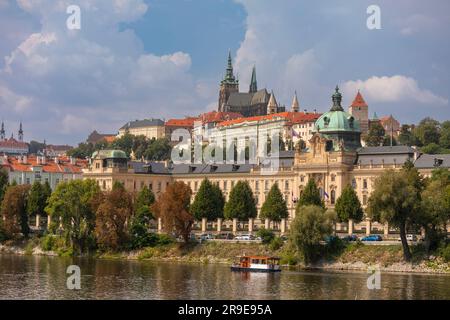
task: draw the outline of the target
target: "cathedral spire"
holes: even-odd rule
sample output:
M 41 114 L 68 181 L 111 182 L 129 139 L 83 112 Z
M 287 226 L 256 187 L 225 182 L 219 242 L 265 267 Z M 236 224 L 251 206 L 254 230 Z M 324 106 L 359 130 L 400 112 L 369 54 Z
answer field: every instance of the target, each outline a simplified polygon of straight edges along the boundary
M 24 133 L 22 127 L 22 122 L 20 122 L 20 125 L 18 133 L 18 137 L 19 141 L 23 141 L 23 135 Z
M 339 91 L 339 89 L 338 85 L 336 85 L 335 92 L 332 96 L 333 105 L 331 109 L 331 111 L 344 111 L 344 110 L 341 105 L 342 99 L 342 95 Z
M 224 78 L 223 82 L 231 84 L 235 84 L 238 82 L 235 77 L 233 72 L 233 68 L 231 55 L 231 51 L 229 49 L 228 56 L 228 60 L 227 65 L 225 78 Z
M 5 140 L 5 135 L 6 135 L 4 126 L 4 122 L 2 121 L 1 125 L 0 134 L 0 138 L 1 140 Z
M 276 102 L 275 96 L 272 90 L 267 107 L 267 114 L 270 114 L 277 113 L 278 107 L 277 100 Z
M 292 103 L 291 107 L 291 111 L 294 112 L 298 112 L 299 110 L 299 104 L 297 96 L 297 92 L 295 90 L 295 92 Z
M 249 93 L 254 93 L 258 91 L 257 87 L 256 72 L 256 68 L 257 67 L 253 66 L 251 80 L 249 88 Z

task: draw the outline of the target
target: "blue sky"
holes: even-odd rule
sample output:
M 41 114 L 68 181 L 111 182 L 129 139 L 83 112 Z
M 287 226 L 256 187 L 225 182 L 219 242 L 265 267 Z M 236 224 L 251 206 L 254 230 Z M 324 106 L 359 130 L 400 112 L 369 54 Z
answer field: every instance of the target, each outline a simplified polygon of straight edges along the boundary
M 224 72 L 228 48 L 232 53 L 242 90 L 247 90 L 252 66 L 256 64 L 258 85 L 274 91 L 278 101 L 289 106 L 295 89 L 298 93 L 302 109 L 329 110 L 331 94 L 335 85 L 339 83 L 344 94 L 344 104 L 348 106 L 359 88 L 369 105 L 371 115 L 375 110 L 379 116 L 392 114 L 403 123 L 417 122 L 427 115 L 442 121 L 450 118 L 449 92 L 450 84 L 450 15 L 450 2 L 445 0 L 422 1 L 418 0 L 378 1 L 353 0 L 317 1 L 283 0 L 278 1 L 256 0 L 0 0 L 0 115 L 5 122 L 8 135 L 17 131 L 19 121 L 23 120 L 26 140 L 36 139 L 50 142 L 75 144 L 85 139 L 90 131 L 114 132 L 127 121 L 147 117 L 171 118 L 197 114 L 216 108 L 219 82 Z M 81 7 L 81 30 L 67 30 L 66 25 L 66 7 L 75 3 Z M 375 3 L 381 8 L 381 30 L 368 30 L 366 8 Z

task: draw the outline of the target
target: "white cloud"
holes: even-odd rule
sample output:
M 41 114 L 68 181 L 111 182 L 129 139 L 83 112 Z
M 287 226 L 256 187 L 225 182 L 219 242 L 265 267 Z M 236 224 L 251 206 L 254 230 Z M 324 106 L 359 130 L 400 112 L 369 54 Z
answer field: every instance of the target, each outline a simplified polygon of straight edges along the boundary
M 30 107 L 32 102 L 31 98 L 17 94 L 5 86 L 0 85 L 0 109 L 4 112 L 11 111 L 11 108 L 15 112 L 19 113 L 27 111 Z
M 366 80 L 347 81 L 343 86 L 343 92 L 352 95 L 357 89 L 361 90 L 368 99 L 373 102 L 390 102 L 413 101 L 424 104 L 437 105 L 448 105 L 448 99 L 435 94 L 429 90 L 420 88 L 416 80 L 412 78 L 400 75 L 394 75 L 396 76 L 389 77 L 385 76 L 381 77 L 374 76 Z

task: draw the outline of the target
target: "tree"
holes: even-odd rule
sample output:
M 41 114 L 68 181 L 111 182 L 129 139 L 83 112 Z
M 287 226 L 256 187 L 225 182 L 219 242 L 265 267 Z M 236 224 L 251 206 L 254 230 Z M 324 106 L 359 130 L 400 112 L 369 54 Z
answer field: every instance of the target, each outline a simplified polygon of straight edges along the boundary
M 367 135 L 364 137 L 365 143 L 366 141 L 367 146 L 378 146 L 382 145 L 383 141 L 384 141 L 385 131 L 381 124 L 377 122 L 373 124 L 372 124 Z
M 131 246 L 133 249 L 140 248 L 145 246 L 150 245 L 153 239 L 149 233 L 150 221 L 154 218 L 152 213 L 150 209 L 152 204 L 155 202 L 155 197 L 152 191 L 148 188 L 145 185 L 139 193 L 135 202 L 135 206 L 134 215 L 132 219 L 130 228 Z
M 26 209 L 27 207 L 27 202 L 30 189 L 30 185 L 18 185 L 16 186 L 11 186 L 7 188 L 1 207 L 1 215 L 3 218 L 2 227 L 4 235 L 9 239 L 16 238 L 21 234 L 25 237 L 28 237 L 30 231 L 28 223 L 28 217 Z
M 280 220 L 288 217 L 288 211 L 287 207 L 286 202 L 276 182 L 271 188 L 268 194 L 266 199 L 261 208 L 260 217 L 262 219 L 268 219 L 272 221 L 282 221 Z
M 127 132 L 119 138 L 115 139 L 114 142 L 112 142 L 111 146 L 112 148 L 124 151 L 126 153 L 127 157 L 130 157 L 131 153 L 133 150 L 134 140 L 134 136 Z
M 166 190 L 151 207 L 151 210 L 155 213 L 156 217 L 161 218 L 164 230 L 169 233 L 174 233 L 177 237 L 182 236 L 186 244 L 188 242 L 194 219 L 193 215 L 189 212 L 190 206 L 190 202 L 192 191 L 186 184 L 180 181 L 178 181 L 166 187 Z
M 37 141 L 31 140 L 29 144 L 29 153 L 32 154 L 36 154 L 41 151 L 44 150 L 45 146 L 46 146 L 45 143 L 42 143 Z
M 302 206 L 312 205 L 321 206 L 321 207 L 325 208 L 325 205 L 322 198 L 321 198 L 319 190 L 316 185 L 314 179 L 310 179 L 305 187 L 305 188 L 302 193 L 297 204 L 296 210 L 298 211 Z
M 241 221 L 249 220 L 247 219 L 251 218 L 255 218 L 257 214 L 256 202 L 251 189 L 247 181 L 238 181 L 232 189 L 230 193 L 229 199 L 225 206 L 224 211 L 224 215 L 226 219 L 232 219 L 236 218 Z
M 48 189 L 50 188 L 47 182 L 47 188 L 44 184 L 43 186 L 39 181 L 35 181 L 32 186 L 30 192 L 27 204 L 27 212 L 29 216 L 33 216 L 42 215 L 45 213 L 45 209 L 48 200 L 51 194 L 51 190 Z
M 416 138 L 415 137 L 412 132 L 412 129 L 410 125 L 402 125 L 400 133 L 398 137 L 398 140 L 399 144 L 408 146 L 412 146 L 417 144 Z
M 441 125 L 441 127 L 439 143 L 441 147 L 446 149 L 450 149 L 450 121 L 444 121 Z
M 91 157 L 93 153 L 96 149 L 94 145 L 91 143 L 80 143 L 77 148 L 72 149 L 67 152 L 68 157 L 83 158 Z
M 341 196 L 336 200 L 335 209 L 339 222 L 348 222 L 351 220 L 358 223 L 362 220 L 364 215 L 362 207 L 358 197 L 351 185 L 347 185 L 343 190 Z
M 145 158 L 148 160 L 158 161 L 162 161 L 170 159 L 171 152 L 171 148 L 169 140 L 166 138 L 161 138 L 153 140 L 152 140 L 145 152 Z
M 305 264 L 308 264 L 313 261 L 318 250 L 320 243 L 324 238 L 332 233 L 332 223 L 327 216 L 323 207 L 312 205 L 303 206 L 301 212 L 297 214 L 290 227 L 290 236 L 289 238 L 291 242 L 304 257 Z
M 414 134 L 419 141 L 420 142 L 420 146 L 424 146 L 429 144 L 434 143 L 438 144 L 440 136 L 439 129 L 439 122 L 429 117 L 427 117 L 420 121 L 419 125 L 414 129 Z
M 225 199 L 222 192 L 218 186 L 213 184 L 207 179 L 205 178 L 202 182 L 198 191 L 191 206 L 191 212 L 194 216 L 196 220 L 201 220 L 202 218 L 206 218 L 210 221 L 214 220 L 218 218 L 223 218 L 223 214 L 225 202 Z
M 8 186 L 8 172 L 3 167 L 1 168 L 0 169 L 0 202 L 2 201 L 5 193 Z
M 374 189 L 369 199 L 368 208 L 368 214 L 373 220 L 381 222 L 388 222 L 399 229 L 405 261 L 409 261 L 412 256 L 406 238 L 406 231 L 408 226 L 412 227 L 415 222 L 416 216 L 420 208 L 421 198 L 421 192 L 423 188 L 423 182 L 417 170 L 409 163 L 405 163 L 404 168 L 400 171 L 387 170 L 375 180 Z
M 440 153 L 441 149 L 441 148 L 438 144 L 434 143 L 430 143 L 422 147 L 421 150 L 423 153 L 430 154 L 436 154 Z
M 450 184 L 448 177 L 442 174 L 438 174 L 433 176 L 428 182 L 422 194 L 422 200 L 421 209 L 417 219 L 417 222 L 425 229 L 425 247 L 427 252 L 438 247 L 441 240 L 446 238 L 447 233 L 446 226 L 447 223 L 450 218 L 450 207 L 446 198 L 447 194 L 446 193 L 447 189 Z
M 95 213 L 102 200 L 102 194 L 95 180 L 73 180 L 69 182 L 63 182 L 59 184 L 49 198 L 47 207 L 45 209 L 46 213 L 50 215 L 52 222 L 50 226 L 50 230 L 55 233 L 61 223 L 63 235 L 67 246 L 71 246 L 74 251 L 83 252 L 93 240 L 95 223 Z
M 95 235 L 98 245 L 103 249 L 118 250 L 116 249 L 123 248 L 128 239 L 128 234 L 126 224 L 132 214 L 133 208 L 131 195 L 127 192 L 122 184 L 115 184 L 111 192 L 108 193 L 104 196 L 103 201 L 98 208 L 96 212 L 95 229 Z

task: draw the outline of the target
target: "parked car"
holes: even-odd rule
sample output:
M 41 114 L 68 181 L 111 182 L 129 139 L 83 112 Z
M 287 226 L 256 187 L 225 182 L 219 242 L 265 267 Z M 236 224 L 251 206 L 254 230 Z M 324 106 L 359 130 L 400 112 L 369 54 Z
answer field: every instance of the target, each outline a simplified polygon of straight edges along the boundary
M 229 233 L 221 233 L 216 236 L 216 239 L 219 239 L 232 240 L 234 237 L 233 233 L 227 232 Z
M 368 235 L 370 236 L 366 236 L 361 239 L 361 241 L 381 241 L 383 240 L 381 236 L 379 235 Z
M 417 241 L 418 239 L 416 235 L 414 234 L 407 234 L 406 237 L 407 241 Z M 401 241 L 401 238 L 400 237 L 396 240 Z
M 339 239 L 338 237 L 334 235 L 329 235 L 331 236 L 326 236 L 324 240 L 325 240 L 325 242 L 329 244 L 334 242 L 338 240 Z
M 356 235 L 352 234 L 354 235 L 348 235 L 343 237 L 342 240 L 347 241 L 357 241 L 359 239 Z
M 201 240 L 202 241 L 215 239 L 214 235 L 210 234 L 208 234 L 204 233 L 206 234 L 202 234 L 199 236 L 199 240 Z
M 253 240 L 256 238 L 253 235 L 249 234 L 245 234 L 237 236 L 233 239 L 238 240 L 242 240 L 244 241 Z

